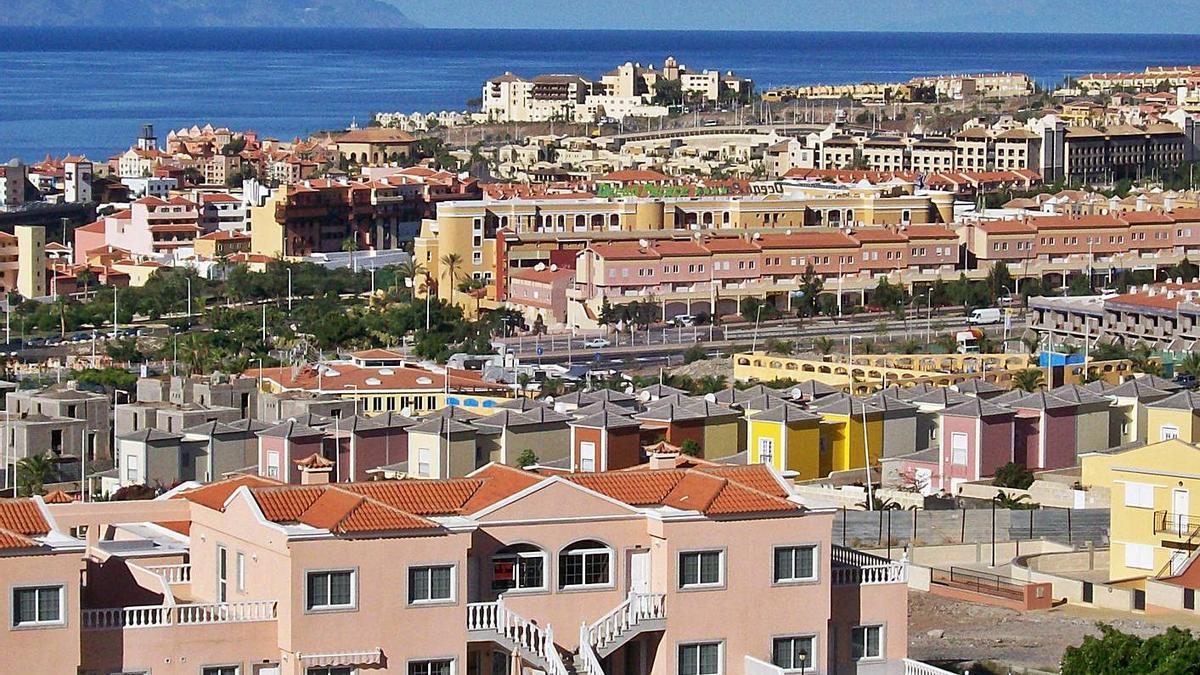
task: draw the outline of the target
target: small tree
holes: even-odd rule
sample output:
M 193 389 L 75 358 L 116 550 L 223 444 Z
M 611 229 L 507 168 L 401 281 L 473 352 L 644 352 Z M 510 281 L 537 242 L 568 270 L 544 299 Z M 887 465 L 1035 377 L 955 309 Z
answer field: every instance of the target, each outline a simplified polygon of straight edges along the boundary
M 517 463 L 519 467 L 524 468 L 537 464 L 539 459 L 535 452 L 529 448 L 525 448 L 519 455 L 517 459 Z
M 832 351 L 834 347 L 834 341 L 830 338 L 825 336 L 821 336 L 814 339 L 813 346 L 814 350 L 823 355 L 829 355 Z
M 1060 674 L 1065 675 L 1123 675 L 1127 673 L 1183 673 L 1194 672 L 1194 664 L 1200 662 L 1200 642 L 1190 631 L 1173 626 L 1162 633 L 1145 639 L 1122 632 L 1107 624 L 1097 624 L 1101 637 L 1087 636 L 1079 646 L 1067 647 L 1060 663 Z
M 1025 490 L 1029 488 L 1034 481 L 1034 476 L 1024 465 L 1014 462 L 1009 462 L 996 470 L 992 483 L 993 486 Z
M 683 354 L 684 363 L 687 364 L 707 359 L 708 355 L 704 348 L 697 344 L 694 344 L 686 349 Z
M 702 448 L 699 442 L 693 439 L 686 439 L 681 446 L 681 450 L 683 454 L 694 457 L 702 457 Z
M 1027 392 L 1033 392 L 1042 388 L 1044 380 L 1043 372 L 1039 369 L 1030 368 L 1016 373 L 1013 377 L 1013 383 L 1015 387 Z

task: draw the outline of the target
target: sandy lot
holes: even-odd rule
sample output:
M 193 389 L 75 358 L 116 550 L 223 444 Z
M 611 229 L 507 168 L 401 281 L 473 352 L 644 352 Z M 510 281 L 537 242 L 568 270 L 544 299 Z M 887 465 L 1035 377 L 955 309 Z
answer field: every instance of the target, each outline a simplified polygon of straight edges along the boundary
M 990 661 L 1017 668 L 1030 668 L 1054 671 L 1066 647 L 1079 644 L 1086 635 L 1097 635 L 1096 622 L 1110 623 L 1120 630 L 1145 637 L 1159 633 L 1172 624 L 1200 631 L 1200 622 L 1181 617 L 1132 615 L 1072 606 L 1064 606 L 1041 612 L 1022 613 L 1006 609 L 957 601 L 923 592 L 909 590 L 909 656 L 914 659 L 945 666 L 961 662 Z

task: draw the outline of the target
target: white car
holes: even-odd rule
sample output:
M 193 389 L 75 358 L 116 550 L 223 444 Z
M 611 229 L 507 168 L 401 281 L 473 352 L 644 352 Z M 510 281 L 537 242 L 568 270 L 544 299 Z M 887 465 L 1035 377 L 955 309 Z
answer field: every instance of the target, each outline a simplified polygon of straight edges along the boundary
M 582 345 L 586 348 L 603 348 L 611 346 L 611 342 L 605 338 L 598 337 L 585 340 Z

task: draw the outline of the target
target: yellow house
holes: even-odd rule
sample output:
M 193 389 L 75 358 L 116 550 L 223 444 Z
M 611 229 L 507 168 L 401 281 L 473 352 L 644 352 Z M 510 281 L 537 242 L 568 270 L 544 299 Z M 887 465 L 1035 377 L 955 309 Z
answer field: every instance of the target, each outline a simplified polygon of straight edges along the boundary
M 823 454 L 827 451 L 830 461 L 828 472 L 833 472 L 864 468 L 866 462 L 873 466 L 877 465 L 883 454 L 884 433 L 883 424 L 883 411 L 872 404 L 848 397 L 841 397 L 812 409 L 822 418 L 821 439 Z
M 780 472 L 795 472 L 797 479 L 808 480 L 824 476 L 821 458 L 820 429 L 820 417 L 789 404 L 780 404 L 767 410 L 755 413 L 747 418 L 747 438 L 748 464 L 768 463 Z
M 1200 393 L 1184 390 L 1146 406 L 1146 440 L 1151 443 L 1177 438 L 1192 443 L 1200 442 Z
M 1117 453 L 1095 453 L 1082 456 L 1082 483 L 1089 489 L 1110 489 L 1110 581 L 1147 577 L 1179 570 L 1200 543 L 1200 515 L 1191 515 L 1200 513 L 1200 447 L 1177 439 L 1172 439 Z

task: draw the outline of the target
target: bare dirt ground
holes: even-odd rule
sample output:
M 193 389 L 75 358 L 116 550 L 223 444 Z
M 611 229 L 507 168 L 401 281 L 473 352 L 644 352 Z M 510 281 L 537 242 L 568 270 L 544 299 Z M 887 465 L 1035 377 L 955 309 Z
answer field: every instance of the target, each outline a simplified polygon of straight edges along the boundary
M 1055 672 L 1063 651 L 1068 647 L 1080 644 L 1086 635 L 1097 635 L 1096 622 L 1108 623 L 1125 632 L 1147 637 L 1161 632 L 1173 624 L 1196 631 L 1200 623 L 1185 616 L 1155 616 L 1135 615 L 1066 605 L 1046 611 L 1022 613 L 1006 609 L 958 601 L 918 591 L 909 591 L 909 654 L 912 659 L 942 665 L 986 661 L 1014 668 L 1030 668 Z

